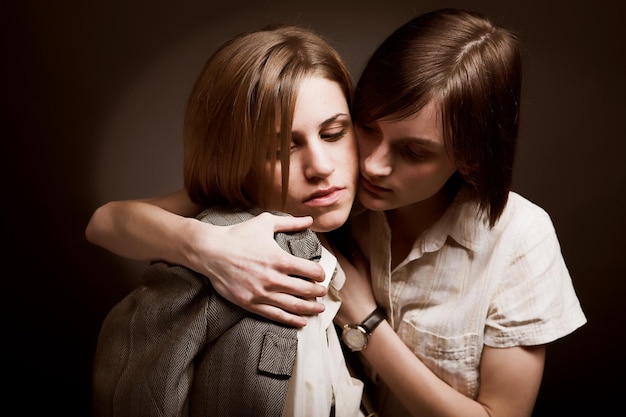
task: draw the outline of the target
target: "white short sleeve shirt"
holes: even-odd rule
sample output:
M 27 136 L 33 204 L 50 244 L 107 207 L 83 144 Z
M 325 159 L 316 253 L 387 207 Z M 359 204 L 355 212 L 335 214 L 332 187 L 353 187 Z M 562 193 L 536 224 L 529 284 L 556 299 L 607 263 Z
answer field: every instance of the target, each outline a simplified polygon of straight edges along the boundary
M 544 210 L 515 193 L 510 193 L 508 202 L 500 219 L 491 230 L 486 222 L 476 221 L 477 205 L 470 202 L 451 207 L 440 220 L 415 241 L 409 255 L 392 272 L 390 244 L 391 234 L 384 212 L 365 212 L 353 218 L 353 232 L 363 252 L 369 257 L 374 291 L 378 303 L 387 310 L 389 321 L 399 336 L 432 371 L 460 392 L 471 398 L 477 397 L 479 385 L 479 363 L 484 345 L 500 348 L 545 344 L 571 333 L 586 321 L 562 255 L 553 224 Z

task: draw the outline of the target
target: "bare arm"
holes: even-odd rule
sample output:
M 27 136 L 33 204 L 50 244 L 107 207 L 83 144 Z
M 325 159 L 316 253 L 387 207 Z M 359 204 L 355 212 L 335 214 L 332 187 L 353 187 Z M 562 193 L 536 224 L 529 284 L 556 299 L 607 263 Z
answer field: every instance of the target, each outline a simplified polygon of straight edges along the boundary
M 147 261 L 162 260 L 191 267 L 189 250 L 190 242 L 182 237 L 194 232 L 195 220 L 189 218 L 199 213 L 200 209 L 191 202 L 184 191 L 184 189 L 164 196 L 141 200 L 113 201 L 105 204 L 97 209 L 93 214 L 86 228 L 86 237 L 90 242 L 100 246 L 114 253 L 131 259 Z
M 295 257 L 282 250 L 273 239 L 274 232 L 301 230 L 311 225 L 312 219 L 308 217 L 298 218 L 264 214 L 241 224 L 225 227 L 215 226 L 190 218 L 201 211 L 191 202 L 184 189 L 164 196 L 142 200 L 131 200 L 110 202 L 98 208 L 91 217 L 85 232 L 89 241 L 119 255 L 138 260 L 161 260 L 182 265 L 208 276 L 216 289 L 222 296 L 250 311 L 276 321 L 295 326 L 303 326 L 307 321 L 302 315 L 316 314 L 323 311 L 324 305 L 311 299 L 323 295 L 326 291 L 325 287 L 300 279 L 293 279 L 287 275 L 298 275 L 318 281 L 323 280 L 323 269 L 314 262 Z
M 517 417 L 531 417 L 533 409 L 541 381 L 545 355 L 545 347 L 518 347 L 499 349 L 485 346 L 481 361 L 481 384 L 478 397 L 475 401 L 460 393 L 440 379 L 416 357 L 399 338 L 389 324 L 385 321 L 373 332 L 367 347 L 362 353 L 408 410 L 415 416 L 435 416 L 494 417 L 498 416 Z
M 477 400 L 469 398 L 457 391 L 433 373 L 406 345 L 398 336 L 387 321 L 383 321 L 373 332 L 366 348 L 361 353 L 374 368 L 396 396 L 411 413 L 416 416 L 511 417 L 530 417 L 534 406 L 542 378 L 545 355 L 545 347 L 540 346 L 531 348 L 519 347 L 500 349 L 485 346 L 480 364 L 481 384 Z M 338 255 L 348 279 L 341 291 L 343 300 L 341 309 L 335 321 L 340 325 L 362 321 L 376 306 L 367 271 L 365 266 L 353 267 L 342 257 Z

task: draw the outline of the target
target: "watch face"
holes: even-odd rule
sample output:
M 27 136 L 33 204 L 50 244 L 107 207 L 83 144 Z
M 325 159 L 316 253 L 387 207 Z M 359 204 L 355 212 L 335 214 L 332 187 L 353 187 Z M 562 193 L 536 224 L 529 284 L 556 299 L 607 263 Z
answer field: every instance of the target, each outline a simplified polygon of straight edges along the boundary
M 367 336 L 365 332 L 358 328 L 350 327 L 345 330 L 342 337 L 345 344 L 351 349 L 355 350 L 359 350 L 363 349 L 366 344 L 367 340 Z

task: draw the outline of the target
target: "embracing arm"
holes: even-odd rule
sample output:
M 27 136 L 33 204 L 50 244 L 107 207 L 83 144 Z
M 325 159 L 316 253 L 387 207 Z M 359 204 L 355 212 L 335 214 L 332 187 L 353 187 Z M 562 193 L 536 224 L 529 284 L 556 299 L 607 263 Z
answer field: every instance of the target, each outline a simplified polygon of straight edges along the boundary
M 308 217 L 300 218 L 264 214 L 248 221 L 231 226 L 215 226 L 192 218 L 201 210 L 191 202 L 184 189 L 164 196 L 141 200 L 131 200 L 110 202 L 98 208 L 92 216 L 85 232 L 89 241 L 119 255 L 138 260 L 162 260 L 187 267 L 209 277 L 216 290 L 230 301 L 252 312 L 288 325 L 301 326 L 306 325 L 306 319 L 300 315 L 316 314 L 323 311 L 324 305 L 310 299 L 325 295 L 326 290 L 323 286 L 300 279 L 293 279 L 288 275 L 296 275 L 322 282 L 324 275 L 323 270 L 317 263 L 293 256 L 281 249 L 273 239 L 275 232 L 301 230 L 311 225 L 312 219 Z
M 366 349 L 361 352 L 407 409 L 415 416 L 516 417 L 527 417 L 531 416 L 541 381 L 546 347 L 516 347 L 503 349 L 493 348 L 485 346 L 481 360 L 481 386 L 476 401 L 460 393 L 440 379 L 421 362 L 400 339 L 385 320 L 373 333 Z
M 457 391 L 436 375 L 413 353 L 399 337 L 387 321 L 383 321 L 373 332 L 366 347 L 361 353 L 408 411 L 414 416 L 513 417 L 530 417 L 534 406 L 542 378 L 545 355 L 545 347 L 516 347 L 503 349 L 484 347 L 480 365 L 481 385 L 476 401 Z M 361 322 L 376 306 L 366 268 L 361 265 L 357 268 L 353 267 L 342 257 L 338 256 L 346 275 L 346 282 L 342 290 L 342 306 L 335 322 L 339 325 Z
M 183 265 L 194 269 L 193 244 L 189 238 L 196 237 L 197 223 L 192 217 L 200 213 L 200 208 L 191 202 L 184 189 L 164 196 L 141 200 L 111 201 L 98 208 L 93 214 L 85 230 L 87 240 L 116 254 L 132 259 L 145 261 L 164 260 L 168 262 Z

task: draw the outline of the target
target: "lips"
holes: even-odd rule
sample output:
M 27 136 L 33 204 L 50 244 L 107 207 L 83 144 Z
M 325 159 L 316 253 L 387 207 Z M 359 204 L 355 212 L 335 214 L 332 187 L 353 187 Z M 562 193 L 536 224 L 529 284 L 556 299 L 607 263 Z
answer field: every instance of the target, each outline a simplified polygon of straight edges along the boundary
M 339 187 L 330 187 L 323 190 L 319 190 L 315 192 L 305 199 L 304 202 L 305 204 L 313 206 L 325 206 L 333 204 L 337 202 L 343 189 Z
M 378 186 L 367 180 L 365 177 L 361 176 L 360 179 L 360 183 L 363 188 L 368 191 L 375 194 L 380 194 L 389 192 L 393 191 L 391 189 Z

